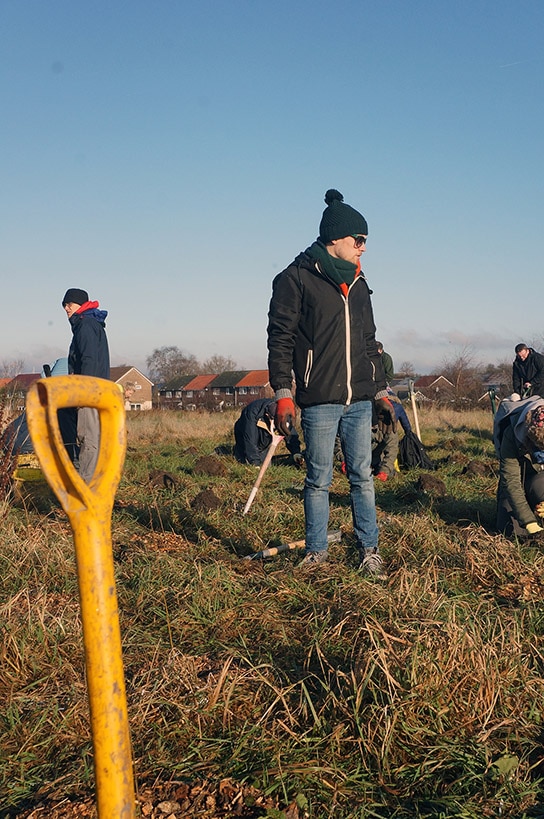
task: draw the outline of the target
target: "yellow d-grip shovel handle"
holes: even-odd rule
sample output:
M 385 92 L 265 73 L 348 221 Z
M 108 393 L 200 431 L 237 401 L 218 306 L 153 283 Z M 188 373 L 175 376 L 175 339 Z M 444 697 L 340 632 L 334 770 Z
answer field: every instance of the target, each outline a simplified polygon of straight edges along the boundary
M 136 814 L 130 738 L 123 669 L 121 641 L 111 542 L 111 515 L 115 493 L 121 476 L 126 447 L 125 413 L 122 394 L 115 383 L 102 379 L 72 375 L 38 380 L 29 390 L 26 404 L 28 425 L 34 448 L 45 476 L 69 518 L 74 536 L 92 731 L 98 816 L 102 819 L 133 819 Z M 95 473 L 88 484 L 80 477 L 69 458 L 61 437 L 57 416 L 58 409 L 77 406 L 97 408 L 100 419 L 100 444 Z

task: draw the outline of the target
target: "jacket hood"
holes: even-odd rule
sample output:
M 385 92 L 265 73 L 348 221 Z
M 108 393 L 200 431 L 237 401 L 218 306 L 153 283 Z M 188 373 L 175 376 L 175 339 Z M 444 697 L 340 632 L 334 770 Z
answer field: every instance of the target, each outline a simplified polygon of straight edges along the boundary
M 514 431 L 514 434 L 517 442 L 521 447 L 526 447 L 526 429 L 525 420 L 529 412 L 539 406 L 544 406 L 544 399 L 538 396 L 530 397 L 526 399 L 517 399 L 513 395 L 502 400 L 495 416 L 493 437 L 497 456 L 500 456 L 501 425 L 507 417 Z
M 296 256 L 293 263 L 294 265 L 304 267 L 311 270 L 316 270 L 315 259 L 311 258 L 307 252 L 308 251 L 303 251 Z
M 92 318 L 100 323 L 104 324 L 106 318 L 108 314 L 108 310 L 103 310 L 99 308 L 92 308 L 80 313 L 76 313 L 72 315 L 69 319 L 72 325 L 75 325 L 79 319 L 86 317 Z

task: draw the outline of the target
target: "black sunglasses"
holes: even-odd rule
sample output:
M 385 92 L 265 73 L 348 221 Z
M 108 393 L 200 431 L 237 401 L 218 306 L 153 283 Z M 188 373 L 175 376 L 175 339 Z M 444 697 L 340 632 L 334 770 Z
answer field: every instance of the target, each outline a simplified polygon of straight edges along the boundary
M 363 247 L 361 246 L 366 245 L 367 237 L 362 235 L 352 235 L 352 239 L 353 237 L 355 241 L 355 247 L 358 248 Z

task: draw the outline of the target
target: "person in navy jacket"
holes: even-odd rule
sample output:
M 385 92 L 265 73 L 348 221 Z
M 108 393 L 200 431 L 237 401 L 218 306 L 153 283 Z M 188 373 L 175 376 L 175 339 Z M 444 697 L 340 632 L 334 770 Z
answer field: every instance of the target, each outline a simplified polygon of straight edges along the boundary
M 272 442 L 271 428 L 276 410 L 276 400 L 272 398 L 256 399 L 246 406 L 234 426 L 235 443 L 234 452 L 236 459 L 242 463 L 247 463 L 253 465 L 261 465 Z M 297 457 L 301 453 L 299 436 L 294 428 L 289 436 L 283 438 L 288 450 L 294 457 L 296 462 L 301 459 Z
M 105 328 L 105 322 L 107 311 L 100 309 L 98 301 L 89 301 L 88 292 L 78 288 L 69 288 L 64 296 L 62 304 L 71 326 L 73 335 L 68 356 L 68 365 L 69 373 L 106 379 L 110 378 L 110 361 L 108 344 Z M 77 411 L 77 435 L 79 446 L 79 473 L 87 483 L 92 478 L 96 465 L 100 440 L 100 424 L 98 410 L 88 407 L 80 407 Z

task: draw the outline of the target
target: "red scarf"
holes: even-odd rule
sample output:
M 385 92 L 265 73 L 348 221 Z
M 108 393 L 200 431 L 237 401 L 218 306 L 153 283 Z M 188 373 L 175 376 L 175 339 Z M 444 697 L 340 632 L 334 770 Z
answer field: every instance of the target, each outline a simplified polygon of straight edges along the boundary
M 77 311 L 75 311 L 75 314 L 79 314 L 87 310 L 94 309 L 99 307 L 99 302 L 97 301 L 88 301 L 81 305 Z

